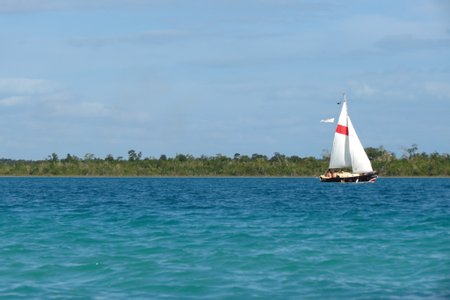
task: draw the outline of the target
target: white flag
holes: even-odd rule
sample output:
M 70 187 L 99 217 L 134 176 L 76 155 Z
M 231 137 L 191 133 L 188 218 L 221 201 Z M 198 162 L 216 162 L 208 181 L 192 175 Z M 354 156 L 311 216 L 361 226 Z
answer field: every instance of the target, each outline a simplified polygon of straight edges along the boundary
M 335 118 L 330 118 L 328 119 L 324 119 L 319 122 L 328 123 L 334 123 Z

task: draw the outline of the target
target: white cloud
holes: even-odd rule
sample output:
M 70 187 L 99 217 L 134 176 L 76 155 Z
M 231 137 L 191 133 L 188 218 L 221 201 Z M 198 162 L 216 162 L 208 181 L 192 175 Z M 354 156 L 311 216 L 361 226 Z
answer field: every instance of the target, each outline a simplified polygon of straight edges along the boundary
M 351 81 L 350 84 L 351 90 L 354 95 L 358 97 L 370 97 L 375 95 L 377 91 L 376 90 L 376 89 L 368 84 L 363 82 Z
M 388 15 L 366 14 L 356 14 L 345 19 L 337 23 L 334 29 L 337 35 L 341 37 L 351 47 L 366 54 L 383 53 L 388 53 L 402 51 L 413 51 L 427 49 L 447 49 L 450 45 L 450 40 L 448 32 L 448 27 L 445 23 L 430 17 L 425 17 L 421 16 L 416 18 L 395 18 Z
M 148 44 L 146 43 L 155 44 L 164 43 L 180 39 L 189 35 L 187 32 L 175 30 L 149 30 L 142 33 L 111 37 L 102 36 L 98 37 L 83 37 L 73 38 L 69 40 L 69 43 L 74 46 L 83 47 L 98 47 L 122 44 Z
M 89 0 L 0 0 L 0 13 L 30 13 L 46 11 L 78 10 L 88 10 L 104 8 L 138 7 L 153 5 L 165 2 L 161 0 L 129 0 L 125 1 L 117 0 L 97 0 L 93 1 Z
M 61 89 L 61 86 L 55 82 L 48 80 L 41 79 L 19 78 L 0 78 L 0 94 L 6 94 L 33 95 L 40 95 L 52 93 Z
M 51 103 L 51 108 L 53 112 L 58 115 L 74 117 L 102 117 L 110 115 L 110 111 L 105 104 L 98 102 L 88 102 L 84 101 L 79 103 L 71 101 L 66 100 L 62 101 L 56 102 Z
M 36 106 L 42 106 L 49 102 L 62 98 L 65 93 L 63 86 L 56 82 L 50 80 L 29 78 L 0 78 L 0 105 L 4 107 L 17 107 L 15 106 L 25 107 L 31 109 L 36 109 Z
M 409 35 L 395 35 L 387 36 L 381 39 L 377 44 L 381 48 L 389 50 L 407 50 L 409 51 L 419 49 L 434 49 L 441 48 L 448 49 L 450 46 L 450 38 L 438 38 L 434 39 L 428 38 L 419 38 L 408 34 Z
M 158 5 L 171 5 L 176 6 L 181 5 L 185 5 L 187 1 L 181 0 L 128 0 L 126 1 L 120 0 L 34 0 L 0 0 L 0 13 L 24 13 L 48 11 L 75 10 L 89 10 L 105 8 L 148 7 Z M 237 1 L 221 0 L 209 1 L 190 1 L 198 5 L 199 2 L 204 5 L 210 5 L 210 3 L 217 6 L 224 6 L 229 7 L 235 5 L 248 5 L 259 6 L 264 5 L 274 7 L 300 8 L 303 11 L 319 11 L 326 10 L 337 5 L 328 1 L 322 1 L 278 0 L 247 0 Z
M 22 103 L 26 100 L 26 97 L 20 96 L 11 96 L 13 97 L 9 97 L 1 99 L 0 100 L 0 106 L 15 106 Z
M 338 29 L 343 30 L 359 37 L 359 40 L 364 40 L 364 37 L 374 38 L 378 39 L 388 36 L 411 35 L 419 37 L 437 38 L 445 34 L 446 27 L 441 22 L 426 20 L 413 20 L 389 17 L 385 15 L 369 14 L 357 14 L 342 21 L 339 25 Z M 429 35 L 433 32 L 433 36 Z
M 0 12 L 5 13 L 29 12 L 33 11 L 50 10 L 58 8 L 61 8 L 62 3 L 58 4 L 58 1 L 54 1 L 26 0 L 0 0 Z
M 120 121 L 132 122 L 145 123 L 151 120 L 151 117 L 149 113 L 144 111 L 119 111 L 114 113 L 114 117 Z
M 439 99 L 443 99 L 450 100 L 450 84 L 447 82 L 426 82 L 424 88 L 432 97 L 435 97 Z
M 23 110 L 30 109 L 35 111 L 39 110 L 44 115 L 58 115 L 74 117 L 94 117 L 105 116 L 109 114 L 109 110 L 103 103 L 92 101 L 77 101 L 67 88 L 57 82 L 49 80 L 28 78 L 0 78 L 0 105 L 5 107 L 22 106 Z

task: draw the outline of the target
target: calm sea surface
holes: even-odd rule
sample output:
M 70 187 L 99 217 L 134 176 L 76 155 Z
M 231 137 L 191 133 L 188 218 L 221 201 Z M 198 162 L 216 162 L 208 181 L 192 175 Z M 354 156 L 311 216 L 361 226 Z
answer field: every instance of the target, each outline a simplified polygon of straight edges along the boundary
M 404 298 L 450 299 L 450 179 L 381 179 L 375 184 L 321 184 L 317 179 L 277 178 L 0 178 L 0 298 L 85 298 L 208 299 L 393 299 Z

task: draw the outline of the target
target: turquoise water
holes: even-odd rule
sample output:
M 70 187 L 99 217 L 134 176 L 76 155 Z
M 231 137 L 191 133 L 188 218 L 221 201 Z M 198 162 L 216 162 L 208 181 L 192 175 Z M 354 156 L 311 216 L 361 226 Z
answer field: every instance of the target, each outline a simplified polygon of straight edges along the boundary
M 407 298 L 450 299 L 450 179 L 381 179 L 375 184 L 320 184 L 317 179 L 279 178 L 0 178 L 0 298 L 83 298 L 210 299 L 387 299 Z

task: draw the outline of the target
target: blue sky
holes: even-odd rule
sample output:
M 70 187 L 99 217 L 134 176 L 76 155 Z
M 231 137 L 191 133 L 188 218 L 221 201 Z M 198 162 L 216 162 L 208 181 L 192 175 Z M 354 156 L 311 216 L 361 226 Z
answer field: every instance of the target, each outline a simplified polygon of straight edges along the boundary
M 227 155 L 261 153 L 269 156 L 276 152 L 292 155 L 320 157 L 324 149 L 330 149 L 335 125 L 320 123 L 321 118 L 337 117 L 340 107 L 335 103 L 347 92 L 350 116 L 364 146 L 384 147 L 401 155 L 402 148 L 417 144 L 420 151 L 450 153 L 450 5 L 448 1 L 354 1 L 234 0 L 128 0 L 0 0 L 0 158 L 43 159 L 54 151 L 61 156 L 71 153 L 82 157 L 87 152 L 102 158 L 107 155 L 126 156 L 129 149 L 140 151 L 146 156 L 173 155 L 180 153 L 215 155 L 219 153 Z

